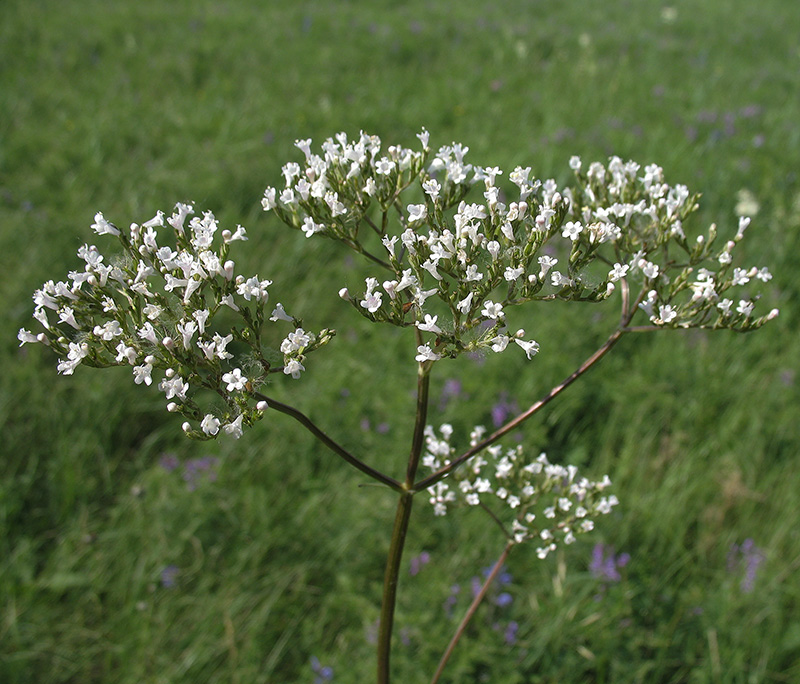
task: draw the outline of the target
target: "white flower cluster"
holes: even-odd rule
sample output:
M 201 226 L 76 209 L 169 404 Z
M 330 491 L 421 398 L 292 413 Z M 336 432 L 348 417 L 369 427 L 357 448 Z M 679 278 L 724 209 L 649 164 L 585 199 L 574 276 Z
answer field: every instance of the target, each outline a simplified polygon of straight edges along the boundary
M 715 247 L 718 229 L 714 225 L 690 242 L 683 227 L 687 219 L 697 208 L 697 196 L 692 196 L 686 186 L 665 184 L 662 168 L 652 163 L 643 169 L 637 163 L 612 156 L 607 167 L 597 162 L 592 163 L 585 174 L 581 173 L 581 160 L 574 156 L 570 163 L 578 178 L 578 187 L 569 191 L 573 223 L 581 227 L 575 239 L 582 243 L 576 248 L 588 253 L 604 242 L 612 241 L 615 247 L 614 264 L 607 276 L 610 283 L 639 273 L 645 284 L 638 306 L 654 325 L 670 327 L 726 328 L 743 331 L 756 329 L 779 314 L 777 308 L 758 318 L 753 316 L 756 297 L 736 296 L 736 301 L 724 296 L 731 288 L 743 286 L 756 280 L 766 283 L 773 277 L 766 267 L 737 268 L 733 266 L 733 252 L 751 221 L 746 217 L 740 217 L 736 235 L 721 248 Z M 606 262 L 612 263 L 610 253 Z
M 607 167 L 594 162 L 584 175 L 579 157 L 570 160 L 578 185 L 559 190 L 555 181 L 534 179 L 530 167 L 518 167 L 508 174 L 509 187 L 504 191 L 498 184 L 504 173 L 497 167 L 476 167 L 464 161 L 468 148 L 456 142 L 431 155 L 428 132 L 423 130 L 421 152 L 392 145 L 383 153 L 380 138 L 363 133 L 353 141 L 342 133 L 322 143 L 322 154 L 312 153 L 310 139 L 295 143 L 305 156 L 303 165 L 293 162 L 283 166 L 285 189 L 267 188 L 261 205 L 307 236 L 322 235 L 341 241 L 391 273 L 387 278 L 368 277 L 364 293 L 352 296 L 346 288 L 339 293 L 366 317 L 400 326 L 414 325 L 432 337 L 417 349 L 416 360 L 422 363 L 481 349 L 503 352 L 513 340 L 531 359 L 539 344 L 508 327 L 506 310 L 527 301 L 552 299 L 600 301 L 610 296 L 619 280 L 638 282 L 642 295 L 634 300 L 654 324 L 675 327 L 724 327 L 740 330 L 754 329 L 776 314 L 753 318 L 753 298 L 741 297 L 737 304 L 722 296 L 729 287 L 745 284 L 750 277 L 770 278 L 767 269 L 730 270 L 732 247 L 741 237 L 747 222 L 743 218 L 737 236 L 718 253 L 712 251 L 716 228 L 689 245 L 683 225 L 698 206 L 684 185 L 667 186 L 660 168 L 612 158 Z M 483 202 L 469 203 L 463 199 L 474 184 L 483 184 Z M 720 267 L 716 274 L 702 264 L 712 261 Z M 381 256 L 369 252 L 371 239 Z M 400 200 L 406 190 L 414 202 Z M 506 204 L 508 192 L 515 198 Z
M 124 254 L 109 260 L 93 245 L 82 245 L 77 254 L 85 262 L 82 270 L 70 272 L 67 281 L 45 283 L 34 295 L 34 316 L 45 330 L 37 335 L 25 329 L 19 331 L 20 344 L 37 341 L 49 345 L 60 358 L 58 372 L 69 375 L 81 364 L 99 367 L 130 365 L 135 384 L 152 385 L 155 371 L 164 371 L 158 386 L 168 401 L 167 408 L 197 422 L 199 429 L 185 422 L 184 431 L 197 438 L 211 438 L 223 432 L 238 438 L 245 427 L 261 417 L 267 406 L 252 394 L 269 373 L 282 372 L 297 379 L 303 370 L 304 356 L 328 341 L 334 333 L 324 330 L 317 337 L 303 330 L 301 322 L 287 314 L 279 302 L 268 320 L 293 328 L 280 344 L 280 354 L 262 348 L 269 280 L 235 274 L 235 264 L 228 257 L 232 242 L 248 240 L 243 227 L 222 231 L 220 244 L 213 244 L 220 226 L 211 211 L 196 217 L 192 206 L 179 203 L 169 218 L 160 210 L 153 219 L 122 232 L 98 212 L 92 227 L 97 234 L 118 238 Z M 195 390 L 206 389 L 223 398 L 226 406 L 217 412 L 199 408 Z M 231 327 L 229 317 L 241 318 L 243 328 Z M 284 365 L 272 366 L 276 356 Z
M 579 534 L 592 531 L 595 517 L 609 513 L 618 502 L 616 496 L 603 493 L 612 484 L 607 476 L 596 482 L 579 476 L 577 467 L 551 464 L 543 452 L 533 462 L 524 457 L 522 446 L 506 450 L 494 444 L 482 454 L 474 456 L 446 478 L 431 486 L 428 491 L 435 515 L 446 515 L 449 506 L 459 503 L 468 506 L 480 506 L 488 511 L 515 543 L 530 541 L 538 543 L 537 554 L 542 559 L 556 549 L 558 543 L 571 544 Z M 422 464 L 434 471 L 449 465 L 455 453 L 449 442 L 454 430 L 449 424 L 440 426 L 439 437 L 431 426 L 425 427 L 426 451 Z M 470 435 L 472 445 L 477 445 L 486 432 L 480 425 Z

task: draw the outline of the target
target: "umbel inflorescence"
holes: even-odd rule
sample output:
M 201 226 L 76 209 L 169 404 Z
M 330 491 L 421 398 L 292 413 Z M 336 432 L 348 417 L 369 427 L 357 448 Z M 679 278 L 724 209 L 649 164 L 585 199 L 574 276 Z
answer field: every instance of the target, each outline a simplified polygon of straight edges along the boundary
M 419 134 L 421 150 L 383 145 L 378 137 L 362 133 L 351 141 L 343 133 L 325 141 L 317 154 L 308 140 L 296 142 L 303 159 L 283 165 L 284 188 L 267 188 L 261 205 L 307 237 L 321 236 L 340 241 L 369 260 L 382 273 L 366 278 L 364 291 L 338 293 L 368 320 L 417 329 L 415 361 L 426 365 L 467 352 L 487 350 L 496 353 L 518 346 L 530 360 L 539 351 L 540 343 L 512 325 L 512 308 L 535 300 L 604 301 L 621 289 L 627 326 L 670 328 L 726 328 L 743 332 L 758 328 L 778 312 L 756 315 L 752 283 L 772 278 L 767 268 L 734 266 L 734 251 L 750 221 L 744 216 L 730 239 L 719 242 L 715 225 L 693 238 L 689 222 L 698 200 L 684 185 L 667 185 L 660 167 L 613 159 L 585 166 L 577 156 L 568 161 L 576 179 L 569 188 L 535 178 L 530 167 L 517 167 L 506 175 L 500 168 L 475 166 L 465 161 L 468 148 L 455 142 L 432 153 L 427 130 Z M 35 316 L 43 332 L 19 331 L 20 342 L 44 342 L 60 357 L 58 371 L 70 375 L 80 364 L 94 366 L 129 365 L 136 384 L 156 384 L 165 393 L 169 409 L 186 416 L 185 432 L 205 439 L 225 432 L 236 436 L 263 415 L 267 403 L 256 399 L 258 388 L 273 372 L 299 378 L 307 355 L 332 339 L 333 331 L 308 332 L 279 302 L 267 316 L 269 280 L 237 273 L 229 254 L 235 242 L 247 239 L 244 228 L 220 231 L 212 213 L 195 216 L 191 206 L 179 203 L 169 218 L 160 212 L 151 220 L 122 231 L 98 213 L 92 227 L 98 235 L 116 239 L 123 251 L 108 259 L 95 245 L 84 245 L 78 252 L 84 265 L 61 281 L 48 281 L 34 294 Z M 218 404 L 201 403 L 201 389 L 217 397 Z M 277 338 L 270 328 L 286 326 Z
M 238 225 L 234 232 L 223 230 L 218 240 L 218 222 L 210 211 L 195 217 L 193 206 L 179 203 L 169 218 L 160 211 L 151 220 L 122 231 L 98 213 L 92 227 L 98 235 L 116 238 L 123 252 L 107 260 L 95 245 L 84 245 L 77 251 L 84 264 L 83 270 L 69 272 L 67 281 L 49 281 L 34 293 L 34 316 L 45 330 L 38 334 L 20 329 L 19 341 L 46 343 L 60 358 L 58 372 L 71 375 L 80 364 L 98 367 L 129 365 L 136 384 L 152 385 L 155 373 L 162 375 L 158 385 L 168 401 L 167 408 L 195 422 L 184 422 L 183 429 L 194 438 L 211 438 L 222 432 L 240 437 L 244 428 L 262 416 L 267 403 L 255 400 L 254 393 L 271 373 L 282 373 L 298 379 L 306 355 L 328 342 L 334 333 L 324 330 L 316 335 L 306 331 L 278 302 L 267 319 L 268 288 L 273 282 L 254 276 L 237 275 L 235 263 L 228 257 L 234 242 L 248 240 L 244 228 Z M 268 345 L 275 335 L 266 333 L 265 327 L 275 325 L 289 330 L 276 350 Z M 202 393 L 221 399 L 221 406 L 200 405 Z
M 498 167 L 476 167 L 465 161 L 468 148 L 456 143 L 431 154 L 428 132 L 420 133 L 421 151 L 391 145 L 383 151 L 379 137 L 362 134 L 351 142 L 342 134 L 323 143 L 320 155 L 312 152 L 309 140 L 296 143 L 306 159 L 284 165 L 285 188 L 267 188 L 261 205 L 309 237 L 320 235 L 343 242 L 390 272 L 387 278 L 367 277 L 363 294 L 339 293 L 369 320 L 416 327 L 428 336 L 417 350 L 416 361 L 432 361 L 483 348 L 502 353 L 513 341 L 531 358 L 540 346 L 510 326 L 506 312 L 513 306 L 536 300 L 600 301 L 610 297 L 621 279 L 644 285 L 636 304 L 651 325 L 673 328 L 728 328 L 741 331 L 756 329 L 777 312 L 755 317 L 753 297 L 736 288 L 756 278 L 766 281 L 772 278 L 767 269 L 733 267 L 733 250 L 750 221 L 741 217 L 737 233 L 718 247 L 716 226 L 691 240 L 685 224 L 697 207 L 697 198 L 684 185 L 666 185 L 661 167 L 611 159 L 607 165 L 592 162 L 585 171 L 578 156 L 570 160 L 576 184 L 559 190 L 555 181 L 533 178 L 530 167 L 518 167 L 508 174 L 507 188 L 499 186 L 504 174 Z M 365 234 L 374 233 L 383 247 L 378 254 L 367 252 Z M 482 201 L 469 203 L 465 198 L 475 184 L 482 190 Z
M 607 475 L 599 482 L 578 476 L 578 467 L 551 464 L 543 452 L 534 460 L 526 459 L 522 445 L 507 450 L 496 444 L 487 448 L 484 455 L 476 454 L 446 480 L 441 480 L 428 489 L 429 499 L 436 515 L 446 515 L 449 506 L 458 504 L 484 508 L 501 528 L 507 538 L 518 544 L 529 541 L 538 542 L 537 555 L 542 559 L 557 548 L 558 543 L 571 544 L 576 540 L 576 536 L 594 529 L 594 517 L 610 513 L 618 501 L 616 496 L 602 494 L 612 484 Z M 450 424 L 440 426 L 439 434 L 429 425 L 425 432 L 426 453 L 421 463 L 435 472 L 450 464 L 456 453 L 450 442 L 454 430 Z M 474 447 L 485 436 L 486 428 L 478 425 L 470 435 L 470 445 Z

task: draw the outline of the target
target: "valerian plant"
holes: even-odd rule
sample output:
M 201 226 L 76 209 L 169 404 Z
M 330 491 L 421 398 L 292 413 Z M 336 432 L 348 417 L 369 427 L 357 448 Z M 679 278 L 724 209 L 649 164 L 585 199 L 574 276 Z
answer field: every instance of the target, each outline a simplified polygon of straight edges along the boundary
M 178 203 L 170 217 L 159 211 L 152 219 L 123 231 L 98 212 L 92 227 L 97 235 L 115 239 L 121 251 L 109 259 L 91 244 L 77 251 L 84 265 L 61 281 L 48 281 L 34 295 L 34 315 L 42 331 L 19 330 L 20 343 L 43 342 L 59 357 L 58 372 L 69 375 L 80 366 L 129 366 L 136 384 L 155 385 L 164 393 L 168 410 L 184 416 L 183 429 L 192 438 L 238 437 L 272 410 L 291 416 L 345 461 L 394 492 L 398 499 L 386 567 L 378 641 L 377 682 L 389 683 L 392 628 L 400 564 L 414 497 L 422 493 L 438 516 L 459 505 L 483 509 L 505 538 L 505 547 L 452 638 L 431 681 L 437 682 L 455 645 L 510 552 L 519 544 L 532 542 L 540 559 L 594 528 L 595 520 L 617 504 L 608 475 L 591 482 L 573 467 L 550 463 L 545 455 L 529 456 L 522 447 L 503 448 L 498 440 L 540 410 L 606 354 L 625 333 L 692 328 L 752 331 L 777 315 L 777 310 L 757 314 L 752 284 L 772 278 L 766 267 L 736 267 L 734 253 L 750 221 L 744 216 L 730 239 L 720 239 L 715 225 L 697 235 L 690 224 L 699 198 L 683 185 L 667 185 L 661 167 L 612 158 L 605 164 L 568 160 L 576 180 L 568 188 L 534 177 L 531 167 L 516 167 L 506 176 L 500 168 L 475 166 L 465 161 L 468 148 L 456 142 L 433 153 L 423 129 L 418 150 L 382 145 L 380 138 L 362 133 L 351 141 L 343 132 L 325 141 L 316 153 L 307 139 L 295 143 L 303 156 L 283 166 L 284 188 L 266 188 L 262 208 L 309 238 L 329 238 L 362 255 L 376 270 L 357 293 L 342 289 L 338 295 L 369 321 L 408 329 L 413 338 L 407 358 L 417 366 L 416 419 L 402 474 L 383 473 L 342 446 L 299 409 L 264 395 L 268 376 L 275 374 L 293 383 L 313 364 L 308 357 L 333 339 L 333 330 L 312 332 L 281 303 L 268 306 L 272 281 L 238 271 L 230 253 L 248 236 L 242 226 L 223 231 L 211 211 L 197 215 L 191 205 Z M 455 436 L 452 427 L 426 424 L 432 369 L 467 352 L 503 353 L 513 348 L 532 361 L 541 343 L 513 325 L 515 307 L 548 300 L 600 302 L 618 299 L 620 321 L 604 343 L 566 379 L 492 433 L 478 425 L 467 438 Z

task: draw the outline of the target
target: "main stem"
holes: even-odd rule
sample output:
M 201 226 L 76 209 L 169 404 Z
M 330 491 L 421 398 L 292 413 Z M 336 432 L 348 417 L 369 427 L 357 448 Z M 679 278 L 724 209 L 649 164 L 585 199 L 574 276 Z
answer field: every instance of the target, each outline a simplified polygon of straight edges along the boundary
M 419 363 L 418 371 L 416 416 L 414 434 L 408 462 L 406 477 L 398 502 L 386 566 L 379 628 L 377 665 L 378 669 L 377 684 L 390 684 L 390 666 L 391 640 L 397 592 L 399 570 L 410 518 L 414 493 L 412 489 L 422 450 L 427 414 L 429 387 L 430 362 Z

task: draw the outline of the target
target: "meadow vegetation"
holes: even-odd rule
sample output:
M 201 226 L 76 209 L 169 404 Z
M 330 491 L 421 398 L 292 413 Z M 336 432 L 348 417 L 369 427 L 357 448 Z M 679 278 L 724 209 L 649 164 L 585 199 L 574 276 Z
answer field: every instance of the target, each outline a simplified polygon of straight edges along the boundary
M 125 368 L 57 377 L 54 356 L 40 346 L 17 347 L 16 330 L 29 324 L 34 288 L 72 268 L 97 210 L 121 226 L 188 200 L 249 231 L 245 267 L 290 291 L 296 314 L 339 333 L 291 393 L 291 401 L 347 445 L 387 472 L 403 467 L 414 415 L 415 370 L 407 337 L 360 320 L 336 295 L 340 287 L 359 288 L 370 271 L 331 241 L 306 239 L 260 209 L 264 187 L 281 183 L 280 166 L 297 155 L 294 140 L 365 131 L 412 147 L 422 125 L 431 132 L 431 147 L 463 141 L 474 164 L 529 165 L 537 177 L 568 181 L 570 156 L 605 161 L 611 154 L 663 166 L 668 180 L 703 193 L 699 220 L 733 234 L 739 213 L 750 214 L 746 261 L 769 266 L 775 278 L 762 290 L 781 316 L 755 335 L 692 331 L 626 337 L 606 359 L 519 432 L 528 450 L 612 479 L 621 504 L 590 536 L 540 562 L 533 548 L 515 553 L 453 656 L 443 681 L 509 684 L 564 682 L 742 684 L 800 680 L 800 420 L 797 252 L 800 248 L 800 13 L 784 0 L 573 2 L 296 2 L 73 2 L 5 0 L 0 7 L 0 297 L 3 303 L 0 390 L 0 681 L 57 683 L 368 682 L 374 675 L 374 641 L 394 499 L 340 462 L 282 414 L 269 415 L 241 440 L 187 441 L 158 391 L 134 386 Z M 415 508 L 400 586 L 394 668 L 398 682 L 427 682 L 471 596 L 471 586 L 503 549 L 492 523 L 470 510 L 440 519 L 421 504 Z M 528 314 L 541 350 L 537 358 L 458 358 L 433 377 L 430 423 L 449 422 L 462 432 L 536 400 L 603 342 L 619 316 L 615 308 L 554 305 Z

